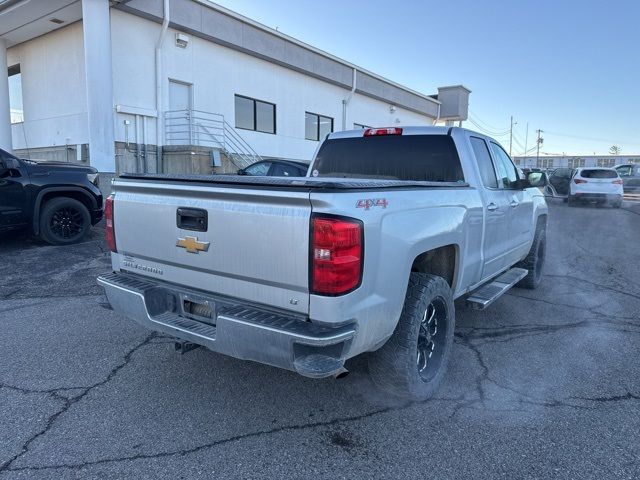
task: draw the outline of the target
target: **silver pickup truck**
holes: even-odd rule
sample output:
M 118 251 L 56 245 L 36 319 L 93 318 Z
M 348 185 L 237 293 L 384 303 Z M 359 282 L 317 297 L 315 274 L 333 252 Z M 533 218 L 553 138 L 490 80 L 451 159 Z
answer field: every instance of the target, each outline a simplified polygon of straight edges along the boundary
M 379 386 L 399 396 L 418 399 L 430 396 L 441 383 L 452 348 L 455 318 L 454 300 L 463 295 L 474 308 L 484 308 L 515 284 L 534 289 L 540 281 L 544 261 L 547 206 L 538 186 L 545 181 L 535 172 L 525 179 L 499 144 L 484 135 L 460 128 L 432 127 L 400 127 L 331 133 L 320 147 L 305 178 L 142 174 L 120 176 L 105 206 L 107 244 L 112 251 L 113 273 L 98 277 L 114 310 L 150 328 L 181 340 L 183 346 L 202 345 L 214 351 L 291 370 L 312 378 L 343 375 L 345 360 L 368 351 L 370 375 Z

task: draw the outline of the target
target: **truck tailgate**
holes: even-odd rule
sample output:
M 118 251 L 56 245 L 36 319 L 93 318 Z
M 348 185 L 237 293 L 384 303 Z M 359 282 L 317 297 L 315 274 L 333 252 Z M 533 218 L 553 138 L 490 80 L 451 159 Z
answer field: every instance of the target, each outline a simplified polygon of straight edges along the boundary
M 308 191 L 244 187 L 228 187 L 217 185 L 168 183 L 133 180 L 115 182 L 114 223 L 118 254 L 113 256 L 114 269 L 133 272 L 172 283 L 301 313 L 307 313 L 309 301 L 308 284 L 310 200 Z M 207 212 L 207 231 L 193 231 L 178 227 L 177 212 L 178 208 L 199 209 Z M 209 243 L 208 249 L 194 253 L 177 245 L 178 240 L 194 236 L 199 244 Z

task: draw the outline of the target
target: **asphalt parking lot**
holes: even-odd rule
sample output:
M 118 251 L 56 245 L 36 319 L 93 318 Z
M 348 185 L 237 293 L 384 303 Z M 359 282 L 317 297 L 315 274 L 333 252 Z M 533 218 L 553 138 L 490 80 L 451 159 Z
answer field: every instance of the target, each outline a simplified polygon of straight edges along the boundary
M 199 348 L 182 356 L 174 351 L 172 339 L 155 335 L 110 311 L 94 278 L 111 267 L 99 227 L 85 243 L 70 247 L 51 247 L 22 234 L 0 236 L 0 478 L 281 478 L 640 478 L 640 258 L 640 208 L 569 208 L 560 202 L 551 201 L 547 267 L 542 287 L 534 291 L 514 289 L 485 312 L 475 312 L 458 301 L 455 348 L 447 379 L 435 399 L 420 403 L 397 401 L 378 392 L 368 380 L 366 361 L 359 357 L 348 364 L 352 373 L 343 380 L 312 380 L 266 366 L 235 360 Z

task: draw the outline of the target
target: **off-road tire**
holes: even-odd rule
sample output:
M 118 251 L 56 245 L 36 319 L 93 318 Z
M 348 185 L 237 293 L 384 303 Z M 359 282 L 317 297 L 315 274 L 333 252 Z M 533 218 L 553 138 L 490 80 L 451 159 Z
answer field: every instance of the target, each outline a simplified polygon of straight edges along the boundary
M 442 277 L 420 273 L 411 273 L 402 313 L 393 334 L 383 346 L 369 356 L 369 373 L 374 383 L 382 389 L 396 396 L 414 400 L 427 399 L 436 392 L 445 374 L 452 348 L 455 322 L 455 310 L 452 292 L 447 282 Z M 418 353 L 419 345 L 424 346 L 425 336 L 424 321 L 433 304 L 438 306 L 433 309 L 438 312 L 436 318 L 436 333 L 432 336 L 434 346 L 431 350 L 431 355 L 427 357 Z M 425 360 L 425 366 L 421 372 L 419 362 Z
M 66 197 L 58 197 L 50 200 L 43 206 L 40 217 L 40 237 L 45 241 L 53 245 L 65 245 L 75 243 L 83 239 L 91 228 L 91 216 L 86 206 L 77 200 Z
M 546 256 L 546 231 L 545 226 L 539 224 L 536 229 L 533 242 L 530 250 L 526 258 L 515 266 L 517 267 L 527 269 L 528 273 L 526 277 L 516 284 L 517 287 L 531 289 L 536 289 L 541 280 Z

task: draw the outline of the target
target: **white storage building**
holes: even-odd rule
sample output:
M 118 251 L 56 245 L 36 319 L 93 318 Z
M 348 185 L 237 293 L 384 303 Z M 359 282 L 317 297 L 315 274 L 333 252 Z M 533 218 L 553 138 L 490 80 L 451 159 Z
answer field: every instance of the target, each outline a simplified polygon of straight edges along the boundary
M 191 171 L 196 172 L 229 171 L 265 157 L 308 160 L 329 131 L 376 126 L 429 125 L 438 122 L 451 123 L 467 119 L 469 90 L 460 85 L 440 88 L 435 96 L 416 92 L 205 0 L 50 0 L 44 1 L 0 0 L 0 72 L 7 71 L 7 81 L 0 80 L 0 146 L 25 157 L 88 162 L 104 172 L 143 171 Z

